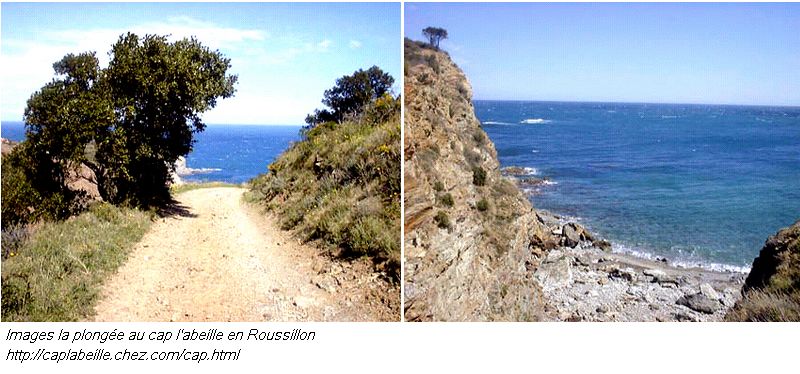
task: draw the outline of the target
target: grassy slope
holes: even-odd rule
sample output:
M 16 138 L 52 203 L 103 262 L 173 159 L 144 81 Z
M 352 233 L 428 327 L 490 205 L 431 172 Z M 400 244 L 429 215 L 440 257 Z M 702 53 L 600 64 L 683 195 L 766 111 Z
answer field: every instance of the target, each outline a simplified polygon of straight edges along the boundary
M 345 257 L 368 256 L 399 280 L 400 249 L 400 118 L 398 109 L 389 120 L 376 124 L 364 120 L 339 124 L 329 123 L 320 125 L 309 131 L 304 140 L 294 144 L 269 166 L 270 171 L 252 180 L 250 199 L 265 202 L 267 209 L 277 213 L 283 229 L 294 229 L 306 240 L 320 240 L 333 250 L 339 249 L 338 254 Z
M 136 210 L 119 208 L 106 204 L 95 204 L 89 211 L 65 221 L 45 223 L 11 255 L 2 261 L 2 321 L 75 321 L 90 317 L 102 282 L 122 264 L 133 245 L 140 240 L 150 225 L 152 215 Z
M 779 231 L 777 235 L 770 238 L 754 264 L 754 268 L 746 282 L 743 298 L 737 304 L 726 316 L 727 321 L 800 321 L 800 221 L 790 227 Z

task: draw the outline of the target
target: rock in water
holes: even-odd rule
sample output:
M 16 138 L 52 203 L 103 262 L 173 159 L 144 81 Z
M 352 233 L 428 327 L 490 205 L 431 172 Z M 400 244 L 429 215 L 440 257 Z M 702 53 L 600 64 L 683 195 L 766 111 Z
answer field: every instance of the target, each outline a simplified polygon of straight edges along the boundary
M 697 293 L 690 295 L 685 295 L 677 300 L 676 302 L 678 305 L 682 305 L 696 311 L 708 314 L 712 314 L 719 310 L 722 306 L 718 300 L 713 300 L 709 298 L 701 293 Z

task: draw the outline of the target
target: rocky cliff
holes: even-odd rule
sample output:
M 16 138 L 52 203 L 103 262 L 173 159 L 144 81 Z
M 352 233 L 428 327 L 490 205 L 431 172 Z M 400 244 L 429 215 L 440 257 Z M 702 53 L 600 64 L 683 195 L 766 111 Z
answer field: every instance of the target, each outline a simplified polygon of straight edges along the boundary
M 732 321 L 800 321 L 800 221 L 796 221 L 792 226 L 782 229 L 768 239 L 755 260 L 743 287 L 743 297 L 729 313 L 725 318 Z
M 548 313 L 541 289 L 532 275 L 548 249 L 558 246 L 561 237 L 555 237 L 512 180 L 501 175 L 495 148 L 475 116 L 471 99 L 471 87 L 464 74 L 444 52 L 432 49 L 421 43 L 405 40 L 405 110 L 404 161 L 405 215 L 404 219 L 405 287 L 405 318 L 411 321 L 442 320 L 544 320 Z

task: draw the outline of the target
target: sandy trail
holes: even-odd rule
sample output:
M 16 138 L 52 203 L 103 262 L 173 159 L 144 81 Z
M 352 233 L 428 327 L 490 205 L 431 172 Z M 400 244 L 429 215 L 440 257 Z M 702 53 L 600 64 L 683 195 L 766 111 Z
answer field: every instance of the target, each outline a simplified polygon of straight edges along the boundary
M 278 228 L 274 220 L 261 214 L 240 199 L 245 189 L 223 187 L 198 189 L 178 195 L 179 212 L 167 218 L 160 218 L 133 251 L 128 260 L 103 287 L 101 299 L 96 306 L 96 321 L 352 321 L 399 320 L 399 305 L 395 306 L 394 293 L 397 289 L 368 268 L 366 263 L 349 263 L 334 261 L 318 254 L 316 248 L 303 244 Z

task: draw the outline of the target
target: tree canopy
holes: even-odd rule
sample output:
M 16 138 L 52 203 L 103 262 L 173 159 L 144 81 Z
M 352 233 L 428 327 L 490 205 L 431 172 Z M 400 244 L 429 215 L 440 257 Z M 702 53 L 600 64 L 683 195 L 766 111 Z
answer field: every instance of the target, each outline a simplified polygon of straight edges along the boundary
M 24 159 L 31 163 L 26 172 L 33 188 L 47 195 L 65 189 L 63 179 L 67 170 L 83 163 L 94 172 L 100 194 L 106 201 L 137 206 L 149 206 L 161 203 L 169 198 L 168 181 L 176 159 L 192 151 L 193 134 L 205 130 L 200 114 L 216 106 L 217 99 L 233 96 L 237 76 L 227 74 L 231 62 L 218 51 L 212 51 L 193 38 L 169 42 L 165 36 L 148 35 L 141 37 L 127 32 L 112 46 L 108 68 L 101 68 L 94 53 L 70 54 L 54 64 L 56 78 L 32 95 L 28 101 L 24 116 L 27 138 L 20 150 Z
M 421 31 L 423 32 L 423 35 L 429 39 L 429 44 L 438 50 L 441 39 L 447 39 L 448 35 L 447 30 L 442 28 L 432 27 L 427 27 Z
M 314 114 L 309 114 L 305 121 L 310 126 L 325 122 L 340 122 L 348 115 L 356 114 L 362 111 L 365 106 L 390 92 L 395 79 L 375 65 L 367 70 L 359 69 L 351 75 L 342 77 L 336 80 L 336 85 L 324 92 L 322 103 L 331 109 L 315 110 Z

